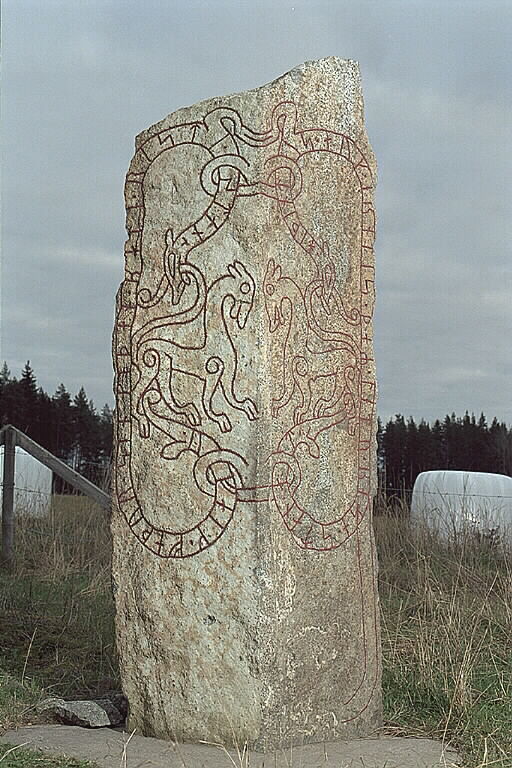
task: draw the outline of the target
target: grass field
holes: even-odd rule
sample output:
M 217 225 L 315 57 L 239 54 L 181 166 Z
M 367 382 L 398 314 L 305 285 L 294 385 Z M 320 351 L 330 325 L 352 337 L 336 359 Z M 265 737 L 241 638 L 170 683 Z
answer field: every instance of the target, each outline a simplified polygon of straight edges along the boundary
M 425 530 L 410 530 L 404 509 L 401 514 L 375 517 L 376 539 L 379 553 L 382 620 L 384 709 L 387 723 L 409 733 L 420 732 L 435 738 L 451 740 L 465 758 L 464 766 L 498 766 L 508 768 L 512 767 L 512 559 L 495 543 L 477 540 L 470 536 L 460 538 L 457 544 L 447 545 Z
M 451 741 L 463 755 L 466 768 L 512 767 L 512 564 L 496 546 L 467 539 L 449 547 L 426 532 L 410 531 L 404 510 L 381 510 L 374 522 L 380 562 L 385 714 L 387 731 L 399 734 L 424 735 Z M 25 518 L 18 521 L 16 566 L 13 574 L 0 573 L 0 742 L 2 729 L 37 720 L 34 705 L 48 695 L 85 697 L 120 687 L 114 643 L 113 606 L 110 590 L 110 545 L 107 513 L 82 497 L 55 497 L 49 520 Z M 0 747 L 0 768 L 64 768 L 64 763 L 21 751 L 7 753 L 8 747 Z M 86 764 L 67 762 L 69 768 Z
M 0 765 L 4 768 L 96 768 L 92 762 L 77 760 L 67 757 L 58 758 L 60 757 L 49 756 L 23 748 L 15 748 L 0 744 Z
M 110 588 L 110 540 L 107 513 L 81 496 L 54 496 L 50 519 L 32 518 L 19 518 L 16 528 L 16 561 L 14 573 L 10 574 L 0 571 L 0 729 L 21 722 L 31 721 L 34 716 L 33 706 L 42 696 L 55 695 L 82 698 L 119 687 L 114 641 L 113 604 Z

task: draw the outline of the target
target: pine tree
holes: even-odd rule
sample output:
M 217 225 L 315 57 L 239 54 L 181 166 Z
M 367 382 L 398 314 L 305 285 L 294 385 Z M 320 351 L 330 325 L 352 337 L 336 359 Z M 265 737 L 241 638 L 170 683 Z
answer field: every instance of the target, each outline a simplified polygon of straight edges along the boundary
M 6 384 L 10 381 L 11 373 L 9 369 L 6 361 L 5 360 L 0 371 L 0 389 Z
M 38 388 L 38 430 L 34 434 L 34 439 L 49 451 L 55 454 L 54 423 L 54 410 L 52 400 L 42 388 Z
M 406 426 L 406 453 L 405 482 L 408 488 L 412 489 L 416 476 L 419 474 L 421 461 L 418 429 L 411 415 Z
M 71 462 L 74 439 L 74 414 L 70 394 L 62 382 L 57 388 L 53 398 L 54 426 L 53 430 L 56 455 L 67 462 Z
M 451 415 L 446 415 L 443 424 L 443 431 L 445 451 L 445 463 L 443 468 L 454 470 L 458 469 L 457 442 L 458 433 L 456 416 L 453 411 Z
M 433 455 L 433 463 L 430 469 L 439 469 L 446 468 L 447 452 L 444 427 L 437 418 L 431 430 Z
M 401 493 L 406 483 L 406 446 L 407 430 L 403 416 L 397 414 L 394 421 L 391 419 L 386 426 L 383 437 L 383 446 L 385 454 L 385 460 L 386 490 L 388 495 L 392 495 L 396 493 Z
M 490 446 L 490 454 L 491 468 L 489 471 L 501 474 L 505 474 L 512 475 L 512 432 L 509 432 L 505 423 L 501 422 L 494 418 L 489 430 Z
M 111 409 L 108 404 L 105 404 L 100 414 L 99 420 L 100 428 L 100 444 L 101 454 L 104 461 L 109 463 L 111 458 L 113 442 L 113 414 Z
M 3 365 L 0 371 L 0 427 L 10 422 L 9 421 L 9 417 L 12 411 L 11 396 L 12 385 L 11 374 L 6 362 L 4 361 Z
M 435 440 L 429 424 L 423 418 L 418 425 L 417 439 L 418 449 L 418 473 L 430 470 L 435 469 L 437 460 Z
M 30 365 L 30 361 L 27 361 L 18 384 L 17 391 L 19 402 L 18 424 L 16 426 L 32 438 L 36 440 L 40 437 L 39 432 L 39 401 L 37 383 L 33 370 Z
M 98 456 L 99 432 L 99 421 L 92 402 L 88 400 L 85 390 L 82 386 L 73 401 L 73 423 L 74 427 L 73 460 L 75 468 L 80 472 L 89 476 L 94 472 L 94 465 L 97 464 Z

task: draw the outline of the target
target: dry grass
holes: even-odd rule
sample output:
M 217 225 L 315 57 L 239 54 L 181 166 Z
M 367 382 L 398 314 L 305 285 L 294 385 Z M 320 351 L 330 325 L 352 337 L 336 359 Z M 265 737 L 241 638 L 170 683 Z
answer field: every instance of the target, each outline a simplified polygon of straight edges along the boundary
M 23 721 L 31 717 L 30 705 L 43 695 L 58 693 L 63 696 L 87 696 L 119 686 L 114 646 L 113 607 L 110 585 L 111 548 L 108 516 L 106 512 L 85 498 L 76 496 L 56 496 L 48 517 L 19 516 L 16 522 L 16 555 L 15 568 L 12 574 L 0 573 L 0 729 L 12 723 L 14 714 Z
M 389 732 L 425 735 L 451 741 L 464 754 L 464 765 L 477 768 L 512 767 L 512 560 L 493 541 L 476 541 L 474 537 L 461 537 L 451 545 L 425 530 L 411 530 L 405 508 L 381 510 L 374 522 L 380 562 L 385 716 Z M 18 520 L 15 574 L 0 574 L 0 728 L 32 719 L 35 701 L 45 695 L 86 696 L 119 686 L 113 634 L 113 606 L 110 588 L 110 564 L 111 548 L 108 515 L 83 497 L 55 497 L 49 518 L 24 517 Z
M 385 710 L 388 722 L 406 731 L 420 731 L 437 738 L 452 740 L 463 752 L 468 764 L 474 766 L 512 766 L 512 560 L 505 549 L 491 540 L 461 534 L 455 542 L 447 542 L 424 527 L 413 529 L 409 526 L 406 508 L 396 509 L 375 518 L 375 525 L 380 564 Z
M 35 517 L 29 514 L 18 515 L 16 522 L 16 575 L 23 576 L 33 573 L 44 574 L 48 580 L 58 581 L 78 574 L 89 583 L 98 582 L 98 588 L 110 583 L 111 541 L 110 536 L 108 514 L 88 498 L 78 495 L 53 495 L 49 517 Z

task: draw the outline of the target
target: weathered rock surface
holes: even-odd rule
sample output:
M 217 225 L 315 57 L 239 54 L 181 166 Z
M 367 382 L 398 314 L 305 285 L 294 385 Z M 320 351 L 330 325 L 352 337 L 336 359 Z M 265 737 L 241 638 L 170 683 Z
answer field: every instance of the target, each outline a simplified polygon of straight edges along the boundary
M 94 731 L 71 727 L 38 725 L 24 727 L 2 734 L 1 741 L 16 745 L 22 745 L 52 753 L 60 752 L 79 759 L 87 759 L 104 768 L 116 768 L 127 765 L 131 768 L 229 768 L 242 765 L 252 768 L 289 768 L 293 765 L 302 768 L 442 768 L 455 768 L 459 763 L 457 755 L 453 749 L 426 738 L 396 738 L 390 737 L 358 739 L 327 744 L 313 744 L 263 755 L 249 752 L 241 760 L 236 751 L 229 751 L 216 745 L 205 745 L 177 744 L 119 730 L 111 731 Z
M 118 726 L 124 721 L 126 714 L 122 714 L 110 699 L 88 700 L 68 701 L 58 698 L 51 698 L 43 701 L 37 706 L 37 713 L 53 717 L 64 724 L 90 728 L 96 728 Z
M 371 509 L 375 486 L 376 389 L 372 339 L 375 162 L 364 130 L 361 86 L 357 63 L 333 58 L 304 64 L 268 85 L 242 94 L 220 97 L 177 111 L 138 136 L 125 187 L 128 238 L 125 249 L 125 277 L 118 294 L 113 350 L 116 374 L 115 473 L 113 527 L 117 630 L 123 687 L 130 703 L 129 727 L 145 734 L 187 741 L 203 740 L 250 746 L 259 750 L 367 734 L 379 724 L 381 711 L 378 609 Z

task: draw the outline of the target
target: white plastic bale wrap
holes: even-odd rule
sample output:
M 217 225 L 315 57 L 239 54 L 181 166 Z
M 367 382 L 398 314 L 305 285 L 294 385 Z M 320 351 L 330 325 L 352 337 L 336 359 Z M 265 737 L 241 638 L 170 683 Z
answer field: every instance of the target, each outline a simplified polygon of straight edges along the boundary
M 15 514 L 21 514 L 41 517 L 49 513 L 51 500 L 53 474 L 51 470 L 19 446 L 16 446 L 15 467 L 15 484 L 14 507 Z M 0 506 L 3 498 L 3 478 L 4 446 L 0 446 Z
M 423 523 L 429 528 L 436 531 L 445 538 L 457 535 L 465 531 L 486 534 L 493 532 L 503 538 L 512 541 L 512 477 L 490 473 L 447 470 L 434 470 L 421 473 L 415 481 L 411 504 L 411 520 L 414 524 Z

